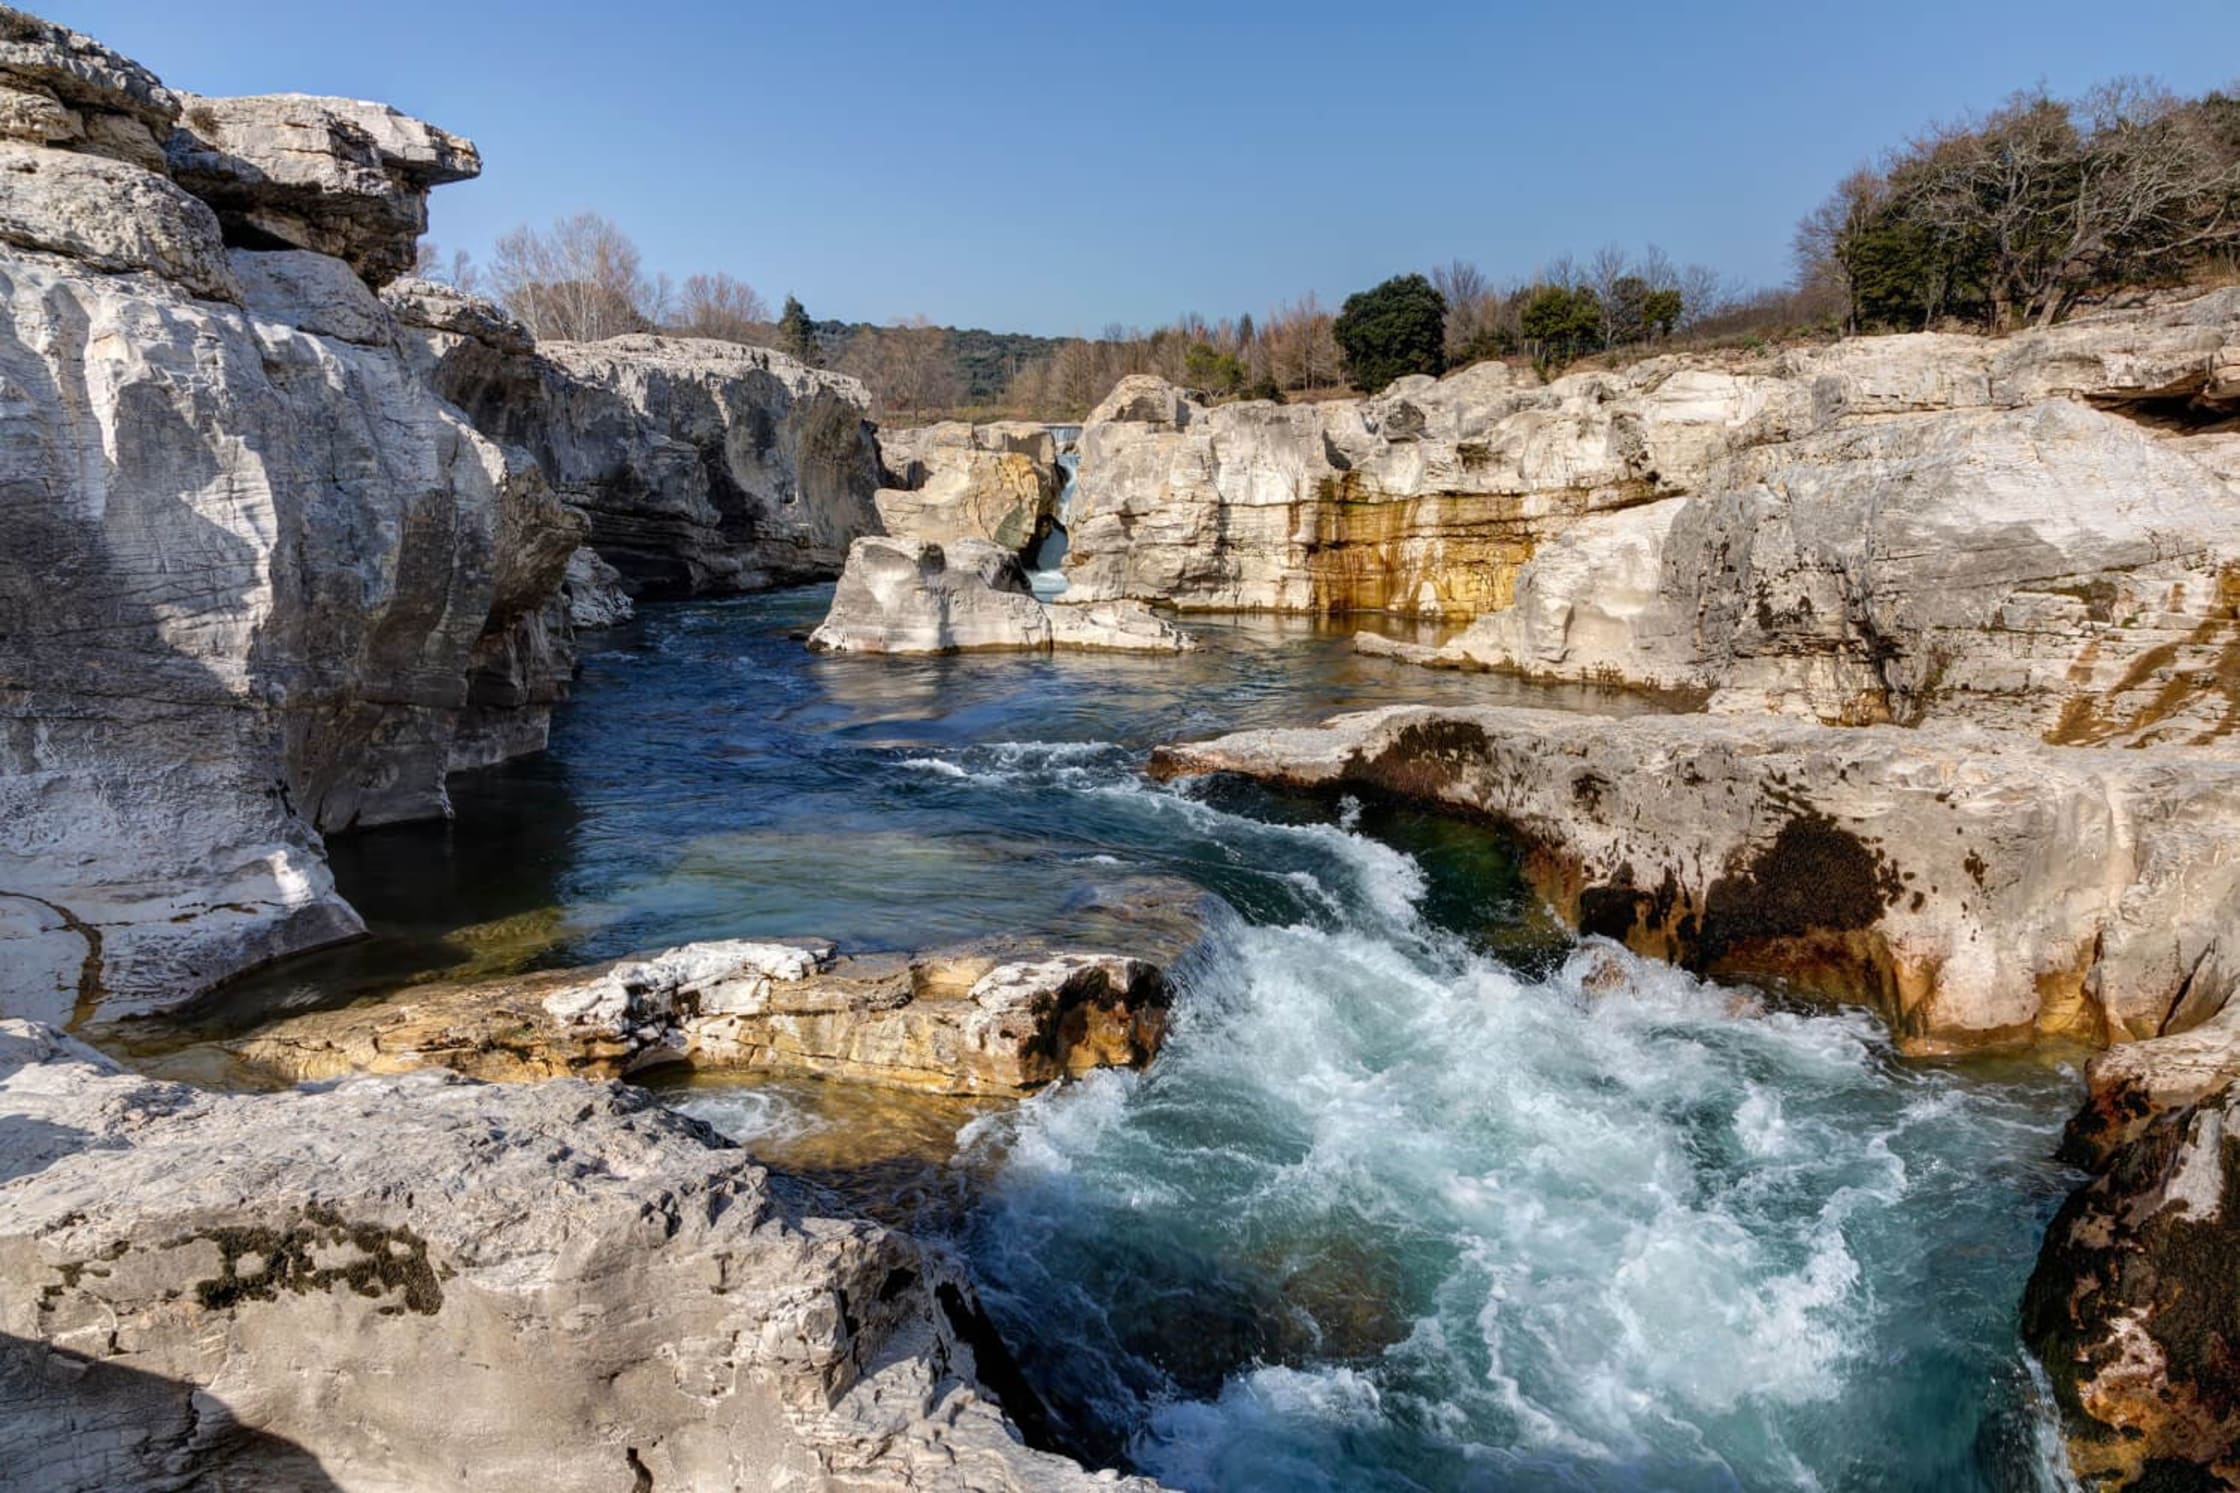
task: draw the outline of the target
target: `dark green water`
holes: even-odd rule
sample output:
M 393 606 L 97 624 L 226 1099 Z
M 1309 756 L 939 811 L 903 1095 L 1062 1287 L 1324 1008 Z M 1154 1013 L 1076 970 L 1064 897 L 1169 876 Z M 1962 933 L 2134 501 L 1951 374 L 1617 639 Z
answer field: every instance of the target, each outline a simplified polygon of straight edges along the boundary
M 1156 742 L 1402 700 L 1510 698 L 1607 711 L 1619 704 L 1357 659 L 1340 639 L 1271 624 L 1202 629 L 1213 646 L 1193 659 L 820 659 L 791 637 L 822 614 L 821 591 L 655 610 L 592 654 L 547 758 L 462 784 L 456 825 L 366 834 L 336 845 L 338 876 L 381 936 L 233 991 L 229 1018 L 392 986 L 408 975 L 578 961 L 705 937 L 788 934 L 900 949 L 1001 932 L 1079 936 L 1116 882 L 1175 876 L 1216 894 L 1227 911 L 1187 964 L 1172 1042 L 1147 1074 L 1102 1074 L 1011 1111 L 918 1118 L 921 1150 L 960 1124 L 959 1169 L 978 1180 L 937 1209 L 1073 1447 L 1195 1489 L 2008 1489 L 2052 1486 L 2045 1427 L 2015 1335 L 2015 1305 L 2044 1223 L 2073 1178 L 2047 1161 L 2077 1085 L 2058 1067 L 1905 1063 L 1864 1013 L 1770 1009 L 1630 958 L 1617 991 L 1591 995 L 1565 940 L 1535 916 L 1504 846 L 1483 831 L 1377 805 L 1307 802 L 1224 785 L 1152 786 L 1138 768 Z M 677 1101 L 754 1145 L 784 1152 L 862 1119 L 783 1087 L 686 1090 Z

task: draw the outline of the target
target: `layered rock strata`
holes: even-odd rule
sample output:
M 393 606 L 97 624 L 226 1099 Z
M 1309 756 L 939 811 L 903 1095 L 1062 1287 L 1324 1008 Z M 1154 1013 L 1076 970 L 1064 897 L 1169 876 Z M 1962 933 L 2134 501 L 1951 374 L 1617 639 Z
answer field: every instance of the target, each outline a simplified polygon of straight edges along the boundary
M 958 1271 L 941 1256 L 872 1223 L 829 1216 L 826 1196 L 757 1167 L 706 1129 L 626 1087 L 574 1081 L 488 1087 L 441 1073 L 370 1079 L 279 1095 L 221 1096 L 133 1077 L 48 1027 L 0 1021 L 0 1417 L 0 1485 L 70 1493 L 208 1486 L 376 1489 L 869 1488 L 1054 1492 L 1121 1482 L 1024 1448 L 985 1384 L 1004 1383 L 1013 1414 L 1032 1422 L 1036 1410 Z
M 1063 483 L 1056 443 L 1048 426 L 1027 422 L 1008 421 L 977 424 L 954 422 L 877 433 L 884 480 L 874 499 L 886 535 L 948 544 L 963 539 L 979 539 L 1025 555 L 1049 532 Z
M 458 986 L 419 987 L 374 1006 L 287 1018 L 234 1045 L 236 1057 L 262 1080 L 290 1082 L 441 1066 L 482 1079 L 511 1081 L 558 1076 L 617 1077 L 664 1065 L 839 1079 L 932 1093 L 1020 1097 L 1066 1076 L 1105 1066 L 1141 1067 L 1162 1044 L 1170 993 L 1157 965 L 1117 955 L 968 948 L 917 956 L 838 956 L 827 946 L 729 941 L 689 945 L 613 965 Z
M 835 576 L 856 536 L 879 533 L 877 448 L 866 415 L 869 396 L 853 378 L 807 367 L 777 351 L 708 340 L 633 334 L 596 343 L 533 343 L 497 308 L 424 281 L 389 286 L 386 299 L 419 338 L 419 360 L 433 386 L 492 439 L 528 450 L 560 496 L 589 516 L 589 544 L 620 573 L 632 595 L 657 597 L 744 591 Z
M 2230 851 L 2240 818 L 2240 765 L 2129 752 L 2059 749 L 1984 733 L 1829 728 L 1778 720 L 1676 715 L 1612 720 L 1544 710 L 1398 708 L 1339 717 L 1320 728 L 1253 732 L 1160 751 L 1152 766 L 1162 776 L 1228 771 L 1292 785 L 1380 790 L 1494 819 L 1519 837 L 1532 884 L 1571 925 L 1707 974 L 1746 977 L 1875 1007 L 1908 1051 L 1934 1052 L 2053 1036 L 2103 1044 L 2183 1031 L 2221 1010 L 2240 978 L 2227 931 L 2240 911 L 2240 864 Z
M 984 540 L 962 539 L 943 544 L 921 539 L 865 538 L 853 544 L 826 618 L 810 637 L 811 647 L 845 653 L 940 654 L 971 651 L 1042 651 L 1069 649 L 1178 653 L 1194 649 L 1194 640 L 1139 602 L 1076 603 L 1070 598 L 1049 605 L 1032 596 L 1026 574 L 1014 552 Z
M 1390 610 L 1471 621 L 1441 650 L 1364 645 L 1426 662 L 1696 694 L 1723 712 L 1773 711 L 1838 723 L 1964 719 L 2069 743 L 2224 741 L 2240 718 L 2234 576 L 2240 576 L 2240 504 L 2232 430 L 2240 415 L 2240 291 L 2223 291 L 2172 307 L 2109 313 L 2001 340 L 1937 334 L 1862 339 L 1756 358 L 1664 357 L 1542 384 L 1529 373 L 1485 363 L 1440 380 L 1404 379 L 1377 398 L 1295 406 L 1204 403 L 1155 379 L 1127 379 L 1089 420 L 1066 560 L 1069 597 L 1158 601 L 1187 609 Z

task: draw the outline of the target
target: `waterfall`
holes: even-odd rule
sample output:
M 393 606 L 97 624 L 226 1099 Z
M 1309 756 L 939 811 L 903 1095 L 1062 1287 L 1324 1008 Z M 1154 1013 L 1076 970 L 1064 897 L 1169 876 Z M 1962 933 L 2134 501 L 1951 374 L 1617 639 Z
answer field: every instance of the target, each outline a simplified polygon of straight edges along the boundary
M 1029 564 L 1031 589 L 1038 598 L 1048 601 L 1063 593 L 1067 584 L 1060 568 L 1068 548 L 1071 508 L 1077 487 L 1080 456 L 1077 443 L 1083 428 L 1078 425 L 1050 425 L 1049 430 L 1058 447 L 1057 465 L 1063 476 L 1063 484 L 1056 503 L 1054 524 L 1035 550 Z

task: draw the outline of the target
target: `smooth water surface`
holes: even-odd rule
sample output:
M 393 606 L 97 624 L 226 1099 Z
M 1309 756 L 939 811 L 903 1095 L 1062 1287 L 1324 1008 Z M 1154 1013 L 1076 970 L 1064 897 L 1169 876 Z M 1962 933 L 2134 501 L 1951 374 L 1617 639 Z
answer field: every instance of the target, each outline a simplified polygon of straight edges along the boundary
M 917 1106 L 809 1084 L 697 1086 L 676 1101 L 776 1159 L 906 1196 L 889 1211 L 954 1237 L 1072 1449 L 1194 1490 L 2036 1488 L 2054 1479 L 2014 1315 L 2041 1228 L 2073 1178 L 2047 1161 L 2077 1085 L 2056 1067 L 1908 1064 L 1864 1013 L 1793 1010 L 1564 938 L 1535 913 L 1505 846 L 1485 830 L 1386 805 L 1299 799 L 1232 784 L 1151 785 L 1139 765 L 1156 742 L 1400 701 L 1505 699 L 1583 709 L 1638 708 L 1622 698 L 1550 693 L 1355 657 L 1341 637 L 1269 622 L 1198 628 L 1211 645 L 1193 658 L 827 659 L 801 649 L 823 592 L 654 609 L 592 653 L 547 759 L 461 783 L 457 826 L 376 833 L 337 843 L 338 873 L 381 936 L 234 991 L 231 1019 L 437 974 L 588 960 L 700 937 L 789 934 L 895 949 L 1008 932 L 1079 938 L 1117 885 L 1178 877 L 1219 897 L 1213 929 L 1181 967 L 1173 1038 L 1147 1074 L 1103 1073 L 1015 1108 Z

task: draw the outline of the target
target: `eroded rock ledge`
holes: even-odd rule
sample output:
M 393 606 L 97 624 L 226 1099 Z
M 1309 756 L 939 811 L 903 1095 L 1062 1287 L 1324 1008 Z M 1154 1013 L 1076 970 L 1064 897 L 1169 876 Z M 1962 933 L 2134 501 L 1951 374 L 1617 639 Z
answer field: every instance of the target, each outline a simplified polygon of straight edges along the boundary
M 1908 1051 L 1933 1052 L 2056 1036 L 2103 1044 L 2183 1031 L 2221 1009 L 2240 977 L 2228 932 L 2240 910 L 2240 870 L 2228 852 L 2240 815 L 2240 765 L 2132 752 L 2050 748 L 1989 735 L 1691 716 L 1608 719 L 1542 710 L 1399 708 L 1339 717 L 1319 728 L 1252 732 L 1159 751 L 1151 770 L 1164 777 L 1227 771 L 1286 784 L 1386 791 L 1493 818 L 1521 839 L 1532 884 L 1574 926 L 1705 973 L 1767 980 L 1877 1008 Z
M 663 1065 L 830 1078 L 933 1093 L 1019 1097 L 1069 1075 L 1104 1066 L 1140 1067 L 1154 1056 L 1164 1039 L 1170 991 L 1157 965 L 1120 955 L 977 946 L 923 955 L 836 955 L 829 945 L 726 941 L 694 944 L 608 965 L 464 985 L 419 987 L 373 1006 L 288 1018 L 232 1045 L 236 1058 L 262 1079 L 290 1082 L 441 1066 L 482 1079 L 511 1081 L 561 1076 L 616 1078 Z
M 1151 1484 L 1096 1476 L 1022 1446 L 982 1384 L 1005 1373 L 969 1286 L 945 1259 L 876 1224 L 827 1216 L 824 1195 L 759 1168 L 705 1129 L 625 1087 L 576 1081 L 488 1086 L 440 1073 L 357 1080 L 314 1091 L 223 1097 L 135 1077 L 47 1027 L 1 1020 L 0 1025 L 0 1485 L 69 1493 L 209 1484 L 327 1488 L 733 1489 L 892 1488 L 1019 1493 Z

